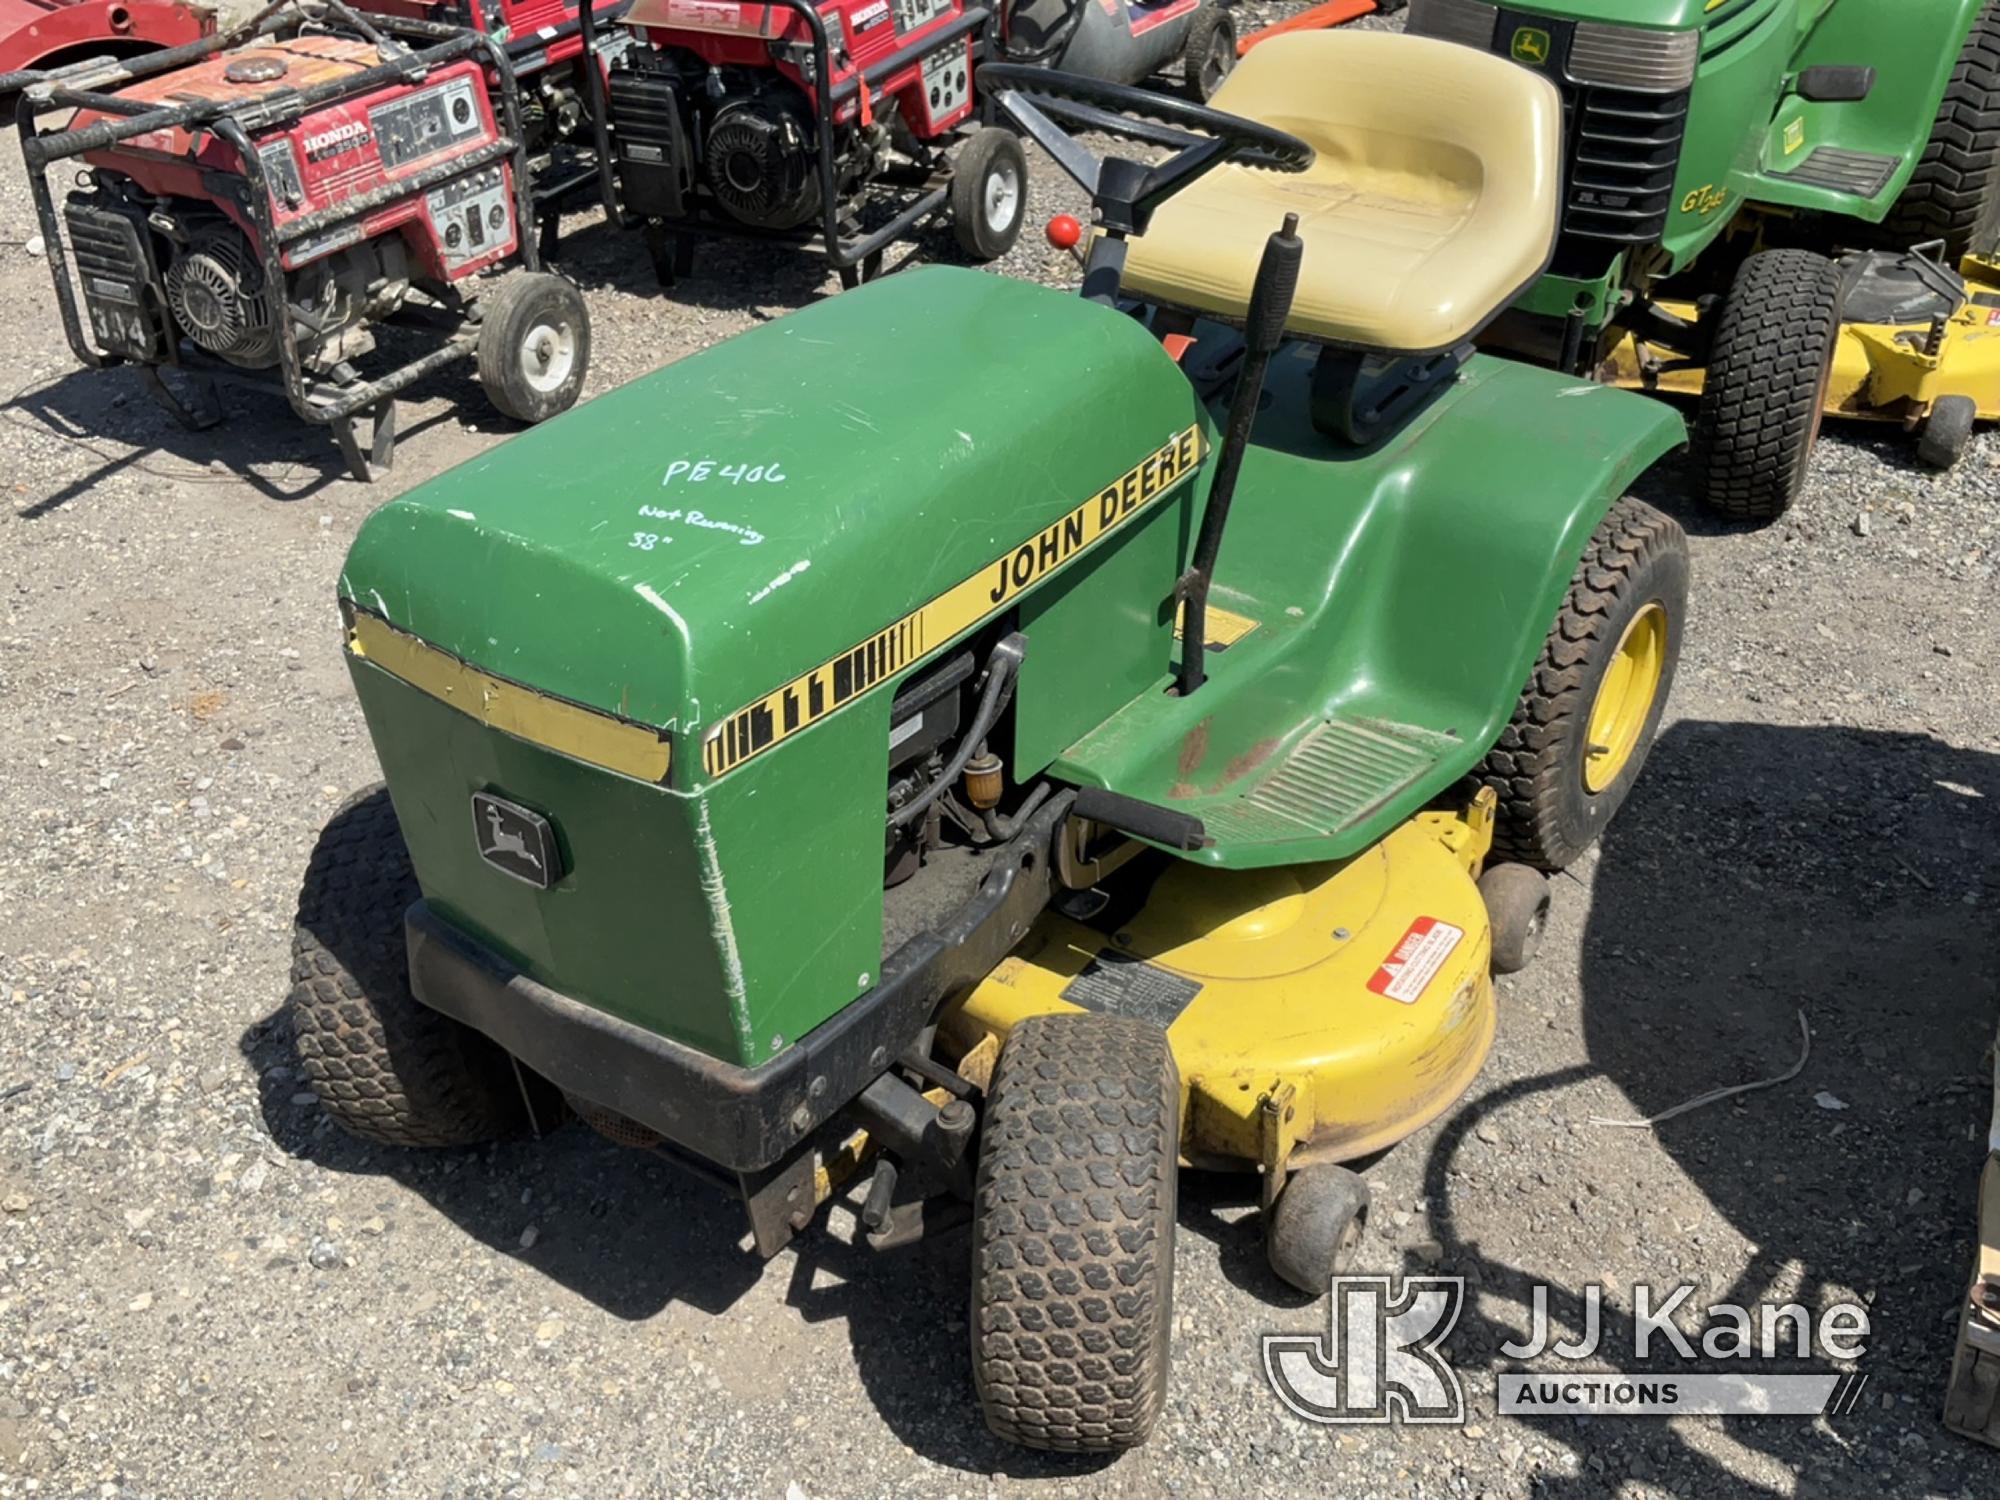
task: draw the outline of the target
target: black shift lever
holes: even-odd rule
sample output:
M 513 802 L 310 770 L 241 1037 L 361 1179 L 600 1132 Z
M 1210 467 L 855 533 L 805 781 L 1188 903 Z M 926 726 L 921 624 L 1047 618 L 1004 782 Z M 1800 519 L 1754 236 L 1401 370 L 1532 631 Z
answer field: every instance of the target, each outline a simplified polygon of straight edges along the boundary
M 1245 354 L 1232 397 L 1226 426 L 1190 568 L 1177 583 L 1175 593 L 1183 605 L 1182 640 L 1178 692 L 1185 697 L 1205 682 L 1205 621 L 1207 597 L 1241 464 L 1256 416 L 1270 359 L 1280 346 L 1297 287 L 1304 246 L 1297 230 L 1298 215 L 1287 213 L 1282 228 L 1268 238 L 1257 269 L 1244 326 Z

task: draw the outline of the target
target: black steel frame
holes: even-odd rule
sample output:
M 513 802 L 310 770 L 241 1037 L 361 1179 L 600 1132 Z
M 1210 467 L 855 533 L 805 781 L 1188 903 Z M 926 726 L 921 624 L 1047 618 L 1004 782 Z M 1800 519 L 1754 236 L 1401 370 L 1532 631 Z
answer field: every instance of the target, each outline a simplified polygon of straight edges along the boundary
M 243 207 L 256 230 L 268 317 L 278 335 L 279 381 L 214 360 L 183 360 L 181 349 L 170 348 L 168 361 L 212 380 L 267 390 L 277 385 L 301 419 L 331 427 L 354 476 L 365 481 L 389 465 L 395 437 L 394 397 L 411 384 L 473 353 L 478 331 L 462 324 L 440 347 L 373 380 L 336 385 L 308 378 L 286 296 L 285 247 L 341 228 L 379 210 L 506 159 L 512 163 L 519 262 L 534 271 L 541 262 L 530 228 L 533 204 L 515 68 L 506 50 L 489 35 L 468 28 L 385 16 L 365 18 L 340 0 L 274 0 L 242 24 L 197 42 L 130 60 L 85 62 L 50 72 L 26 72 L 0 76 L 0 93 L 19 91 L 16 120 L 67 342 L 79 360 L 93 370 L 132 361 L 94 349 L 85 332 L 48 174 L 49 166 L 151 131 L 192 126 L 210 130 L 237 151 L 246 188 Z M 278 226 L 270 184 L 251 136 L 329 104 L 344 102 L 391 84 L 416 82 L 441 65 L 477 55 L 497 82 L 500 133 L 492 143 Z M 340 80 L 245 101 L 155 105 L 103 92 L 201 59 L 283 29 L 295 20 L 335 20 L 373 41 L 390 60 Z M 110 117 L 80 128 L 38 133 L 38 117 L 59 109 L 85 109 Z M 364 415 L 373 421 L 369 452 L 363 453 L 354 425 Z
M 864 82 L 872 87 L 899 70 L 969 36 L 982 37 L 991 12 L 986 6 L 970 6 L 952 21 L 835 85 L 830 45 L 824 21 L 811 0 L 768 0 L 769 5 L 788 10 L 802 20 L 811 38 L 817 150 L 815 154 L 821 201 L 820 222 L 815 230 L 762 230 L 714 216 L 688 216 L 654 221 L 667 236 L 798 242 L 818 234 L 829 262 L 844 275 L 878 260 L 884 250 L 945 207 L 950 185 L 923 185 L 918 196 L 881 226 L 850 239 L 844 236 L 833 168 L 832 142 L 836 111 L 857 95 Z M 611 181 L 610 152 L 600 147 L 607 213 L 614 223 L 624 223 Z M 595 18 L 583 21 L 586 53 L 594 52 Z

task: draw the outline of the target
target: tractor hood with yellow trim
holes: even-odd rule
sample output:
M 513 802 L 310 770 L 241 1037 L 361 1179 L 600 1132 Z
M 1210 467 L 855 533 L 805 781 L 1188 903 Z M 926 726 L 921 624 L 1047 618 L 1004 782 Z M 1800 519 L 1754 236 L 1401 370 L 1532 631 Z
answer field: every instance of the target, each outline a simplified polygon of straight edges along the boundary
M 672 735 L 677 787 L 704 779 L 698 747 L 713 729 L 855 649 L 934 601 L 955 596 L 920 642 L 901 632 L 892 655 L 876 656 L 871 683 L 882 683 L 978 622 L 980 598 L 997 614 L 1191 473 L 1206 450 L 1203 419 L 1188 383 L 1142 326 L 1110 309 L 994 275 L 934 267 L 822 302 L 630 383 L 492 449 L 377 511 L 361 529 L 340 580 L 344 604 L 455 660 L 474 673 Z M 742 763 L 722 742 L 708 754 L 712 774 Z

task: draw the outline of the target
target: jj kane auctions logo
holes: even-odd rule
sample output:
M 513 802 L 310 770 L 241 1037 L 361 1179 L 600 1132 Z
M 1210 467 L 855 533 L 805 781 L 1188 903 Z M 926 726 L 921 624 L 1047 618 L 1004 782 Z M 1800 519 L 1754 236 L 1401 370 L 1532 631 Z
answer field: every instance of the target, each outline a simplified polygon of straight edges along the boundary
M 1682 1415 L 1838 1415 L 1854 1409 L 1867 1376 L 1827 1369 L 1772 1369 L 1772 1364 L 1854 1363 L 1862 1357 L 1871 1328 L 1865 1307 L 1842 1302 L 1817 1313 L 1798 1303 L 1708 1306 L 1700 1329 L 1683 1327 L 1696 1287 L 1683 1284 L 1663 1294 L 1644 1284 L 1633 1288 L 1629 1359 L 1621 1361 L 1604 1336 L 1604 1288 L 1594 1283 L 1581 1290 L 1581 1334 L 1573 1340 L 1555 1335 L 1547 1286 L 1533 1288 L 1529 1336 L 1499 1346 L 1507 1360 L 1560 1361 L 1554 1370 L 1503 1369 L 1497 1372 L 1496 1408 L 1501 1414 Z M 1387 1276 L 1332 1277 L 1328 1328 L 1324 1334 L 1268 1334 L 1261 1339 L 1263 1369 L 1275 1394 L 1295 1415 L 1320 1424 L 1461 1424 L 1467 1412 L 1460 1376 L 1441 1351 L 1465 1308 L 1465 1282 L 1457 1277 L 1409 1277 L 1398 1286 Z M 1616 1360 L 1617 1369 L 1581 1368 Z

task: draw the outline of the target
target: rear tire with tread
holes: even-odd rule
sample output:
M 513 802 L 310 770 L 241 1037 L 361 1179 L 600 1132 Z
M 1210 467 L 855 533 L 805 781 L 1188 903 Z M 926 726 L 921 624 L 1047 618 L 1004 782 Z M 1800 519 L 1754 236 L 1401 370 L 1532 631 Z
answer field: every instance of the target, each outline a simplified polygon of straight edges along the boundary
M 294 939 L 293 982 L 288 1007 L 299 1068 L 329 1115 L 351 1135 L 394 1146 L 445 1147 L 479 1144 L 514 1133 L 526 1123 L 525 1106 L 507 1054 L 480 1033 L 416 1001 L 409 988 L 403 918 L 418 895 L 417 883 L 387 790 L 379 785 L 352 798 L 336 812 L 316 843 L 302 887 Z
M 1941 238 L 1946 243 L 1945 263 L 1954 266 L 1970 251 L 1989 252 L 1996 246 L 1995 197 L 2000 191 L 2000 0 L 1989 0 L 1976 19 L 1954 67 L 1916 171 L 1880 227 L 1882 241 L 1899 249 Z
M 1002 1049 L 986 1110 L 975 1200 L 971 1335 L 975 1388 L 987 1421 L 997 1436 L 1029 1447 L 1074 1452 L 1114 1452 L 1138 1445 L 1150 1434 L 1164 1402 L 1170 1353 L 1179 1091 L 1177 1070 L 1163 1030 L 1149 1022 L 1109 1014 L 1067 1013 L 1031 1017 L 1014 1028 Z
M 1499 797 L 1492 857 L 1552 872 L 1563 869 L 1590 847 L 1620 806 L 1641 771 L 1670 692 L 1682 638 L 1689 571 L 1687 540 L 1678 522 L 1630 496 L 1613 507 L 1595 531 L 1573 575 L 1568 593 L 1508 724 L 1474 776 Z M 1631 754 L 1615 780 L 1593 795 L 1584 783 L 1591 707 L 1628 625 L 1650 603 L 1659 603 L 1667 619 L 1667 645 L 1655 696 Z
M 1724 516 L 1743 521 L 1772 521 L 1788 510 L 1802 488 L 1816 438 L 1840 327 L 1841 271 L 1836 262 L 1814 252 L 1788 249 L 1755 253 L 1742 262 L 1719 314 L 1694 429 L 1694 467 L 1705 503 Z

